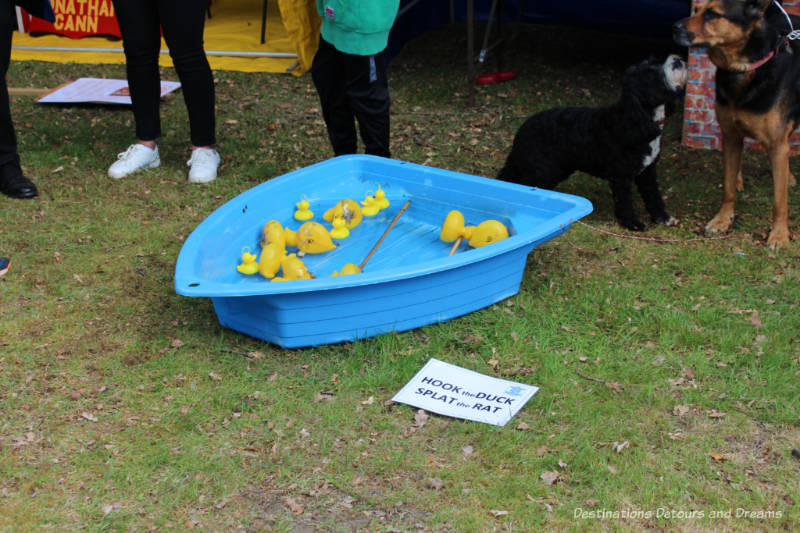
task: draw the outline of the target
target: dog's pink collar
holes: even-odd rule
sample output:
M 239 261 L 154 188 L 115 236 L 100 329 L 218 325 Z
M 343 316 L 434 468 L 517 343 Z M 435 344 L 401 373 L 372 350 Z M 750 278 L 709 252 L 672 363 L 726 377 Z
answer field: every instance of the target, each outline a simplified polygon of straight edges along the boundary
M 765 57 L 760 60 L 745 67 L 745 71 L 753 71 L 766 63 L 774 57 L 779 48 L 772 51 Z

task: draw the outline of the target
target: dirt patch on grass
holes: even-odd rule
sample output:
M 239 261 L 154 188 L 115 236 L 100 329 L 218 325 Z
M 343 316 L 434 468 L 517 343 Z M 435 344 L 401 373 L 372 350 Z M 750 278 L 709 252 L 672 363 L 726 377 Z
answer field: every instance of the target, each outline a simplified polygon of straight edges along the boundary
M 331 531 L 344 532 L 371 530 L 388 531 L 421 531 L 426 528 L 427 512 L 411 507 L 402 501 L 388 507 L 371 503 L 372 497 L 380 494 L 380 487 L 370 484 L 362 485 L 362 495 L 351 494 L 327 482 L 322 482 L 316 488 L 304 489 L 296 487 L 283 488 L 267 487 L 238 494 L 230 500 L 230 504 L 241 508 L 249 517 L 249 524 L 244 530 L 249 531 L 260 531 L 280 529 L 302 533 L 313 533 L 319 531 Z

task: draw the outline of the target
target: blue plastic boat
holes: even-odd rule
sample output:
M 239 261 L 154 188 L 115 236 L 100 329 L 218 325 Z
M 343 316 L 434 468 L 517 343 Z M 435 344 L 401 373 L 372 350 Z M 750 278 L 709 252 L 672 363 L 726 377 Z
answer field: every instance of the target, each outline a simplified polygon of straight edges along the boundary
M 518 292 L 528 254 L 534 247 L 566 231 L 574 221 L 592 212 L 591 202 L 579 197 L 400 161 L 369 156 L 341 156 L 274 178 L 243 193 L 217 209 L 193 231 L 182 247 L 176 266 L 175 283 L 177 293 L 192 297 L 210 297 L 221 325 L 287 348 L 351 341 L 449 320 L 508 298 Z M 392 204 L 374 217 L 364 219 L 334 251 L 304 256 L 303 261 L 316 279 L 272 282 L 259 275 L 246 276 L 236 271 L 245 246 L 257 254 L 262 227 L 271 219 L 295 230 L 301 225 L 293 219 L 295 204 L 305 197 L 315 215 L 314 220 L 323 223 L 322 214 L 345 197 L 360 201 L 381 187 Z M 452 209 L 460 210 L 470 226 L 491 218 L 503 222 L 509 230 L 509 238 L 478 248 L 470 248 L 465 242 L 449 257 L 451 245 L 438 237 L 446 215 Z M 361 264 L 406 201 L 411 203 L 370 258 L 361 274 L 329 277 L 347 263 Z

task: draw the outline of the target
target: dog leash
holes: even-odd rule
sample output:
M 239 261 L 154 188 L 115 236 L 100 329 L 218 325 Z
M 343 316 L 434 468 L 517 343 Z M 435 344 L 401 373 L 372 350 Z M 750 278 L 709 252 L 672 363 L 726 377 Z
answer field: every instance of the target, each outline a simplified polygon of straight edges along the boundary
M 800 38 L 800 30 L 795 30 L 793 24 L 789 15 L 777 0 L 773 0 L 773 4 L 783 13 L 789 25 L 790 31 L 782 40 L 775 49 L 771 51 L 767 56 L 755 62 L 744 67 L 744 71 L 754 71 L 769 61 L 781 51 L 781 49 L 787 46 L 789 41 L 795 40 Z
M 705 241 L 722 240 L 733 237 L 733 233 L 714 237 L 701 237 L 689 239 L 667 239 L 656 237 L 648 237 L 633 235 L 616 233 L 599 228 L 578 220 L 573 222 L 575 222 L 591 229 L 597 232 L 616 237 L 623 238 L 661 243 L 685 243 Z
M 789 25 L 790 29 L 790 33 L 786 37 L 787 40 L 796 40 L 800 38 L 800 30 L 794 30 L 793 24 L 789 15 L 782 6 L 777 0 L 773 0 L 773 4 L 775 4 L 785 17 Z

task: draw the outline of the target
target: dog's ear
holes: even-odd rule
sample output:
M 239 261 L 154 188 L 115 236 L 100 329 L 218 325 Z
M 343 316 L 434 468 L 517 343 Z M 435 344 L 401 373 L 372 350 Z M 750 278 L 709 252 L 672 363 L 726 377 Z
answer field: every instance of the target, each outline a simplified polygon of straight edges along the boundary
M 766 10 L 775 0 L 745 0 L 745 13 L 748 18 L 752 19 L 756 19 L 761 18 Z

